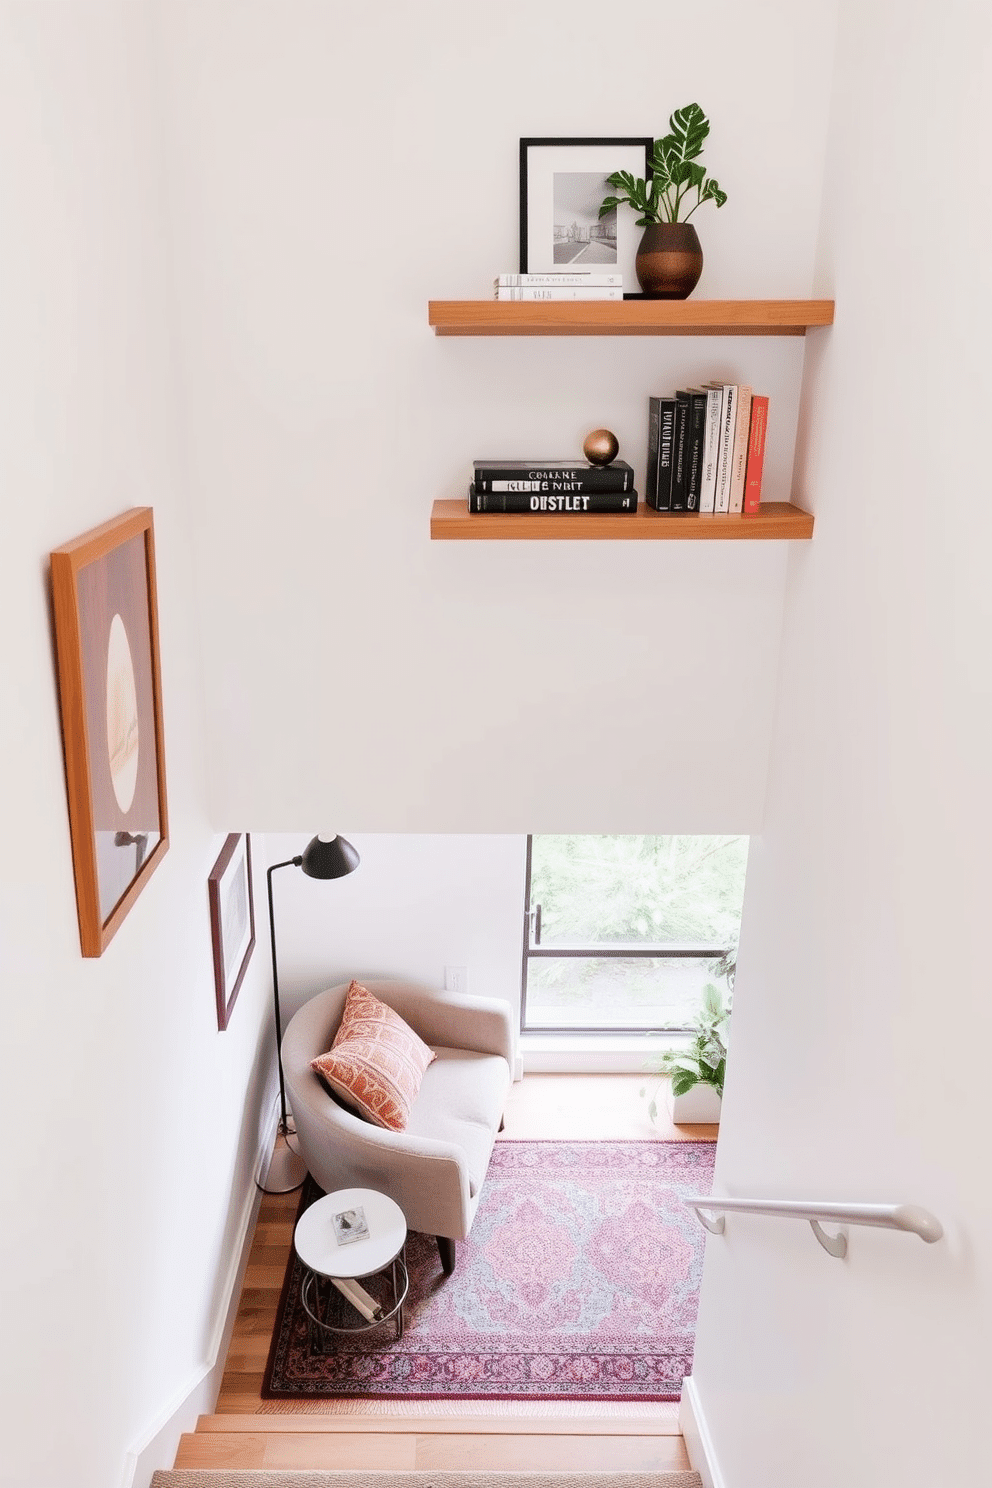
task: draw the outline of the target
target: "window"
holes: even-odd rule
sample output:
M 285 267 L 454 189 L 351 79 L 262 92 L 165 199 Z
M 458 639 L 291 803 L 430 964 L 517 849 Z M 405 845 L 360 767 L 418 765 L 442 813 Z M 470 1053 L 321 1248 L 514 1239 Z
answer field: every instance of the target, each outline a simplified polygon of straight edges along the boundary
M 523 1030 L 592 1032 L 675 1031 L 689 1028 L 707 982 L 733 984 L 748 850 L 747 836 L 630 836 L 535 835 L 528 837 L 521 1026 Z

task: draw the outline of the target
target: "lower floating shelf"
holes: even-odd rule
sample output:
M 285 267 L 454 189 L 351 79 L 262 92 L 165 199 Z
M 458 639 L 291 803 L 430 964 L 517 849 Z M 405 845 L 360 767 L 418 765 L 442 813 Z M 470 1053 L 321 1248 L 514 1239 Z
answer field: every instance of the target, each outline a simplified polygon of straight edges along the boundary
M 788 502 L 762 503 L 757 513 L 746 516 L 659 513 L 646 506 L 639 506 L 634 513 L 560 514 L 537 514 L 469 513 L 467 500 L 446 499 L 433 502 L 430 533 L 432 540 L 806 540 L 812 537 L 814 515 Z

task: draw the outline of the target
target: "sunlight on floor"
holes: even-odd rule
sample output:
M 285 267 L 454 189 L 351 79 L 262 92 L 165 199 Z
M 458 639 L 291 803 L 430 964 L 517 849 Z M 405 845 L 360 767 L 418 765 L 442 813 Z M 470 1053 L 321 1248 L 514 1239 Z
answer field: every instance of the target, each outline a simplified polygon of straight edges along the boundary
M 505 1109 L 505 1128 L 498 1140 L 715 1140 L 718 1130 L 717 1125 L 673 1125 L 664 1099 L 665 1085 L 654 1076 L 641 1074 L 529 1075 L 512 1085 Z M 648 1115 L 648 1104 L 657 1091 L 658 1119 L 653 1122 Z

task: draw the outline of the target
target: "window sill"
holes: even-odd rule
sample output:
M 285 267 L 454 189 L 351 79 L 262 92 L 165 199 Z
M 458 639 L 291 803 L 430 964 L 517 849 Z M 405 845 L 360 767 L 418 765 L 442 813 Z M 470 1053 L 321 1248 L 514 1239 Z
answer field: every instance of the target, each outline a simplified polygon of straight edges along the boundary
M 647 1059 L 670 1048 L 682 1048 L 687 1044 L 689 1036 L 675 1033 L 658 1034 L 588 1034 L 524 1032 L 519 1037 L 519 1048 L 523 1073 L 643 1073 Z

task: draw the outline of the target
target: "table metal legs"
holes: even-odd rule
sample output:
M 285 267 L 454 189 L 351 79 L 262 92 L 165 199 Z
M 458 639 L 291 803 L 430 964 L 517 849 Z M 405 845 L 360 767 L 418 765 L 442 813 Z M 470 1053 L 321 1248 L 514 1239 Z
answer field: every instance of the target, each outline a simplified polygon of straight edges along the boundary
M 301 1302 L 308 1319 L 309 1345 L 311 1352 L 327 1352 L 333 1334 L 344 1336 L 369 1332 L 390 1321 L 395 1322 L 397 1340 L 402 1338 L 404 1331 L 404 1305 L 409 1289 L 409 1279 L 404 1246 L 384 1273 L 372 1273 L 389 1275 L 392 1291 L 392 1304 L 378 1319 L 344 1324 L 339 1317 L 335 1322 L 330 1321 L 343 1302 L 345 1308 L 355 1310 L 333 1287 L 333 1278 L 306 1268 L 301 1287 Z

